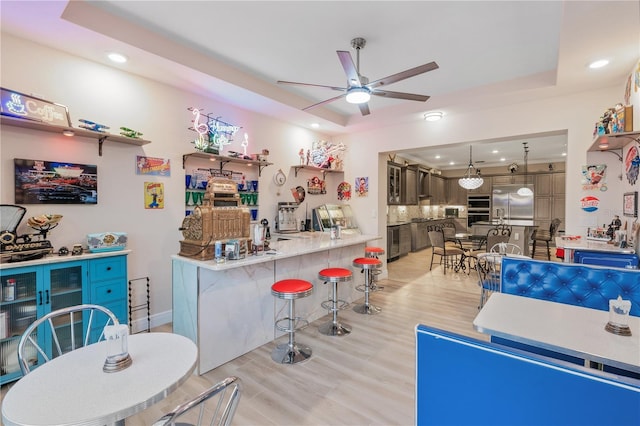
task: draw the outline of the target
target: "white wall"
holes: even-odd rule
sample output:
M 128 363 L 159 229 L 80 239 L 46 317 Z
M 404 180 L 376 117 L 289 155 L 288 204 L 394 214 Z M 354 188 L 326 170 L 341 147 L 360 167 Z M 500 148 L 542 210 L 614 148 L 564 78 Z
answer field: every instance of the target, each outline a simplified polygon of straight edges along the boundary
M 221 117 L 224 121 L 243 127 L 235 141 L 228 149 L 242 152 L 241 144 L 244 131 L 249 134 L 249 152 L 260 152 L 263 148 L 270 149 L 269 161 L 275 164 L 264 169 L 260 181 L 260 218 L 267 218 L 272 225 L 278 201 L 294 201 L 289 188 L 305 184 L 312 174 L 301 172 L 296 179 L 290 166 L 299 164 L 298 150 L 310 148 L 314 141 L 327 138 L 319 134 L 189 93 L 126 73 L 118 69 L 91 62 L 2 33 L 1 86 L 28 94 L 32 93 L 68 106 L 74 127 L 83 118 L 109 125 L 111 133 L 118 133 L 121 125 L 144 132 L 143 138 L 153 143 L 139 147 L 105 141 L 103 156 L 99 158 L 97 140 L 71 137 L 2 125 L 0 144 L 0 203 L 14 205 L 14 158 L 35 159 L 98 165 L 98 205 L 25 205 L 27 213 L 18 232 L 34 232 L 25 225 L 27 217 L 50 213 L 63 214 L 62 224 L 48 235 L 55 248 L 85 242 L 87 233 L 112 231 L 128 232 L 128 248 L 134 250 L 129 258 L 128 278 L 150 276 L 153 324 L 171 321 L 171 267 L 170 256 L 177 253 L 182 236 L 178 229 L 184 217 L 184 192 L 185 172 L 182 168 L 182 155 L 193 151 L 194 132 L 188 130 L 193 116 L 186 108 L 194 106 Z M 135 175 L 135 155 L 168 158 L 171 162 L 171 177 Z M 143 186 L 145 181 L 163 182 L 165 189 L 165 207 L 161 210 L 144 209 Z M 301 215 L 317 205 L 338 200 L 335 190 L 343 174 L 327 174 L 328 194 L 309 196 L 299 209 Z M 279 168 L 290 176 L 279 197 L 272 177 Z M 243 166 L 226 165 L 237 171 Z
M 103 157 L 97 157 L 97 142 L 85 139 L 70 139 L 57 135 L 3 126 L 0 145 L 0 201 L 6 204 L 14 203 L 13 158 L 19 158 L 66 161 L 98 165 L 100 203 L 95 206 L 65 205 L 27 205 L 29 216 L 47 213 L 64 214 L 62 224 L 50 234 L 55 248 L 83 241 L 87 232 L 122 231 L 129 233 L 129 247 L 133 250 L 129 265 L 129 278 L 150 276 L 152 285 L 152 308 L 155 324 L 170 321 L 171 297 L 171 255 L 178 252 L 181 235 L 178 229 L 184 215 L 184 171 L 182 167 L 182 154 L 192 152 L 194 133 L 188 130 L 192 116 L 186 107 L 195 106 L 222 117 L 224 121 L 244 127 L 241 131 L 249 134 L 250 152 L 259 152 L 262 148 L 270 149 L 269 161 L 275 164 L 266 168 L 260 180 L 260 217 L 266 217 L 272 224 L 278 201 L 293 201 L 287 189 L 304 184 L 311 175 L 303 171 L 296 179 L 290 166 L 298 164 L 298 150 L 310 148 L 313 141 L 327 138 L 322 135 L 136 76 L 3 34 L 2 43 L 1 86 L 9 89 L 36 94 L 68 106 L 75 126 L 80 117 L 110 125 L 114 133 L 121 125 L 140 130 L 151 143 L 142 147 L 105 143 Z M 414 122 L 334 138 L 334 142 L 343 142 L 349 147 L 345 155 L 345 174 L 327 174 L 327 196 L 308 196 L 299 212 L 326 202 L 336 202 L 335 188 L 342 179 L 352 184 L 356 176 L 368 176 L 370 192 L 368 197 L 355 197 L 349 200 L 364 233 L 384 236 L 379 245 L 386 247 L 386 152 L 399 152 L 404 149 L 565 130 L 568 136 L 566 217 L 573 219 L 564 227 L 567 233 L 583 233 L 591 218 L 581 210 L 578 202 L 581 166 L 587 162 L 587 149 L 592 143 L 592 126 L 604 109 L 620 101 L 624 92 L 620 87 L 610 87 L 558 97 L 460 114 L 449 114 L 439 122 L 426 122 L 417 117 Z M 171 159 L 171 178 L 137 176 L 134 167 L 136 154 Z M 159 211 L 143 209 L 142 187 L 145 181 L 163 182 L 165 186 L 165 208 Z M 278 197 L 272 177 L 280 167 L 290 177 Z M 241 135 L 229 149 L 240 151 Z

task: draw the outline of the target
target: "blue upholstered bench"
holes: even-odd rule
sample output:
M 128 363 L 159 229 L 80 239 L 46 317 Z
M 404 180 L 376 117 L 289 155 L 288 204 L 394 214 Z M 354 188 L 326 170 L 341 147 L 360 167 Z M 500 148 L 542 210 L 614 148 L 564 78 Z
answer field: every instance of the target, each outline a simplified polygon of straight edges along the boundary
M 640 380 L 621 377 L 529 353 L 431 328 L 419 324 L 416 328 L 416 382 L 415 387 L 416 425 L 490 425 L 494 426 L 543 425 L 640 425 Z
M 510 258 L 506 257 L 502 260 L 501 279 L 501 292 L 505 293 L 603 310 L 609 311 L 609 300 L 615 299 L 619 296 L 632 302 L 630 315 L 640 316 L 640 270 L 603 267 L 599 266 Z
M 632 302 L 630 315 L 640 316 L 640 270 L 602 267 L 591 265 L 575 264 L 505 257 L 502 261 L 501 272 L 501 292 L 510 294 L 608 311 L 609 307 L 609 300 L 621 297 Z M 584 360 L 570 356 L 508 340 L 503 338 L 491 336 L 492 342 L 517 348 L 577 364 L 583 364 Z M 605 365 L 603 367 L 605 371 L 640 379 L 640 374 Z M 640 330 L 634 330 L 633 333 L 640 333 Z

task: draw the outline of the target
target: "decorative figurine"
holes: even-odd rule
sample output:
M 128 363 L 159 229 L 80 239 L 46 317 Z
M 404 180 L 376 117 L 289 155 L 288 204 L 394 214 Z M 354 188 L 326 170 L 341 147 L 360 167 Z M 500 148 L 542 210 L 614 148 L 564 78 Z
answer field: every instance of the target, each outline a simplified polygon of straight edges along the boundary
M 110 128 L 111 127 L 91 121 L 84 119 L 77 120 L 83 124 L 78 125 L 80 126 L 78 127 L 102 133 L 106 133 L 105 130 Z

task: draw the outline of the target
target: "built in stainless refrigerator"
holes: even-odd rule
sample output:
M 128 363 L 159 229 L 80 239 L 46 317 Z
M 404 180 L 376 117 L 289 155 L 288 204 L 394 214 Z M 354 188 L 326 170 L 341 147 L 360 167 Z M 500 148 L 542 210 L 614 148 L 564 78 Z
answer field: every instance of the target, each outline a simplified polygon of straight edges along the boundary
M 509 185 L 498 185 L 493 187 L 492 196 L 492 219 L 496 220 L 501 217 L 506 220 L 534 220 L 534 199 L 533 195 L 523 196 L 516 193 L 523 185 L 511 184 Z M 529 183 L 528 187 L 533 190 L 533 185 Z

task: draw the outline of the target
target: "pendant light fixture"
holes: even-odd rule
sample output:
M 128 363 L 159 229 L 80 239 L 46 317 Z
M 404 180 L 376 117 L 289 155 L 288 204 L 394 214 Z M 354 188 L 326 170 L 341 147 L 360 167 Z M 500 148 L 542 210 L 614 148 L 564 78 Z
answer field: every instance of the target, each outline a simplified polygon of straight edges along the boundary
M 533 196 L 533 190 L 529 187 L 528 182 L 528 153 L 529 151 L 527 142 L 523 142 L 524 150 L 525 177 L 523 186 L 517 190 L 517 194 L 521 196 Z
M 459 185 L 467 190 L 479 188 L 483 183 L 483 179 L 473 165 L 472 160 L 472 148 L 470 144 L 470 159 L 467 171 L 463 177 L 458 180 Z

